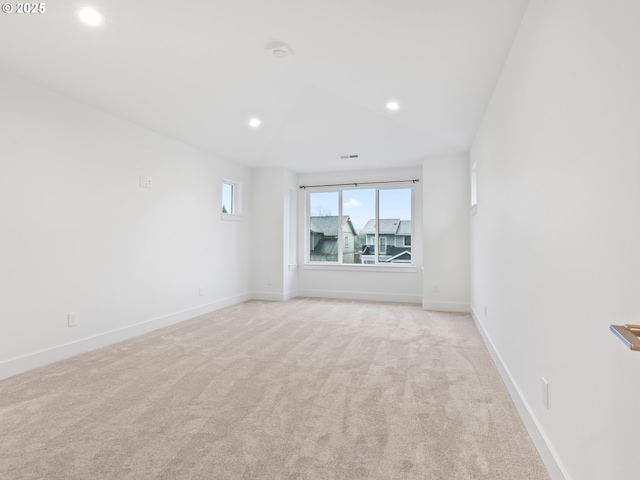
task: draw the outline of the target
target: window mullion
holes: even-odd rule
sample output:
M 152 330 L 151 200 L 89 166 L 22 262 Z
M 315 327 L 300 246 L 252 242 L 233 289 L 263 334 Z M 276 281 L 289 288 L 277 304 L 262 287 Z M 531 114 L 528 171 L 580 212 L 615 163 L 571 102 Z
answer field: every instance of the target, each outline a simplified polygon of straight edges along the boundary
M 379 250 L 380 252 L 379 243 L 379 189 L 375 188 L 375 213 L 374 232 L 375 230 L 374 248 L 375 254 L 374 259 L 374 263 L 377 265 L 379 262 Z
M 342 195 L 343 193 L 341 189 L 337 192 L 339 193 L 338 200 L 339 198 L 338 213 L 338 237 L 337 241 L 338 245 L 338 263 L 343 264 L 343 254 L 344 250 L 343 243 L 343 226 L 342 228 L 343 222 L 343 208 Z
M 308 190 L 304 195 L 305 199 L 305 211 L 306 219 L 305 226 L 306 232 L 309 232 L 309 239 L 306 246 L 305 251 L 305 263 L 311 263 L 311 251 L 313 248 L 313 234 L 311 231 L 311 194 Z

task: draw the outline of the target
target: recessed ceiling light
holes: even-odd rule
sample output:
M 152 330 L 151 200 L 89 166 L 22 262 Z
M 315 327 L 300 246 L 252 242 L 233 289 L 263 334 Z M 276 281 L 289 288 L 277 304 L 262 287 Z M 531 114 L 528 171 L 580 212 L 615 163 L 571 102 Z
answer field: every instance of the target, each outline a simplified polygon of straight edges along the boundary
M 398 103 L 394 101 L 391 101 L 386 104 L 387 108 L 394 111 L 399 109 L 399 105 Z
M 259 126 L 261 124 L 261 120 L 257 118 L 254 118 L 249 121 L 249 125 L 254 128 Z
M 78 12 L 78 16 L 80 20 L 89 25 L 96 26 L 102 23 L 103 17 L 101 13 L 96 10 L 92 8 L 87 7 L 79 10 Z

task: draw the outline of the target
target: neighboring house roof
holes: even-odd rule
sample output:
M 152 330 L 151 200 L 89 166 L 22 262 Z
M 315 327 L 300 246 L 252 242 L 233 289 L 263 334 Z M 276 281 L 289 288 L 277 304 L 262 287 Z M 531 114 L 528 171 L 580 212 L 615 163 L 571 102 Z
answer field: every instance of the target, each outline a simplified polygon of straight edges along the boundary
M 322 228 L 313 222 L 313 220 L 311 220 L 310 225 L 310 229 L 311 233 L 323 233 Z
M 411 234 L 411 221 L 409 220 L 401 220 L 396 234 L 399 235 L 410 236 Z
M 311 230 L 315 233 L 321 233 L 326 236 L 338 236 L 338 216 L 311 216 L 310 221 Z
M 399 235 L 411 235 L 411 220 L 389 219 L 379 219 L 379 234 L 382 235 L 388 234 Z M 375 219 L 370 219 L 360 233 L 369 234 L 375 234 Z
M 410 251 L 406 250 L 405 250 L 385 260 L 385 262 L 394 262 L 392 261 L 397 260 L 401 257 L 408 255 L 408 256 L 407 260 L 410 261 L 411 253 Z
M 337 238 L 322 238 L 315 247 L 312 253 L 321 254 L 333 254 L 337 253 Z
M 320 233 L 328 237 L 338 237 L 338 216 L 310 216 L 310 230 L 314 233 Z M 350 217 L 346 216 L 343 216 L 343 225 L 347 225 L 352 231 L 353 235 L 357 235 L 356 231 L 352 224 Z
M 370 219 L 361 230 L 359 234 L 373 234 L 375 233 L 374 226 L 374 220 Z

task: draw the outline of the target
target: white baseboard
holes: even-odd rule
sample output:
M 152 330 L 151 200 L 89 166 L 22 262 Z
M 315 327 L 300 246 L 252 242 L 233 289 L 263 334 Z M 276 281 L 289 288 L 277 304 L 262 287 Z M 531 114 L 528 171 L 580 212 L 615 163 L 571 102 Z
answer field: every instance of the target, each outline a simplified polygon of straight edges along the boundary
M 250 292 L 250 299 L 255 300 L 271 301 L 280 302 L 287 301 L 298 296 L 298 292 L 294 291 L 281 293 L 277 292 Z
M 341 290 L 335 291 L 329 290 L 299 290 L 297 296 L 319 298 L 330 298 L 354 300 L 379 301 L 405 303 L 422 303 L 422 295 L 400 294 L 389 293 L 369 292 L 345 291 Z
M 470 309 L 469 304 L 460 302 L 432 302 L 422 300 L 422 306 L 423 310 L 440 311 L 446 312 L 469 313 Z
M 298 297 L 298 291 L 292 291 L 288 292 L 285 292 L 284 295 L 284 301 L 287 301 L 292 299 Z
M 471 306 L 469 310 L 476 326 L 504 382 L 525 426 L 545 465 L 552 480 L 572 480 L 566 471 L 561 462 L 557 454 L 553 448 L 524 396 L 514 380 L 510 372 L 478 317 L 478 316 Z
M 0 380 L 37 368 L 122 341 L 171 325 L 217 310 L 249 300 L 249 294 L 243 294 L 168 315 L 147 320 L 138 323 L 71 342 L 0 362 Z

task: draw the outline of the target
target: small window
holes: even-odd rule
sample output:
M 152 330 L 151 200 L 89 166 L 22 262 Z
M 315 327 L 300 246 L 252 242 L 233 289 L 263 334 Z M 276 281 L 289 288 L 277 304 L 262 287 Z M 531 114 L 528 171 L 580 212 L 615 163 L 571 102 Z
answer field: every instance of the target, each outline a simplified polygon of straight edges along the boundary
M 221 211 L 223 219 L 239 219 L 242 213 L 241 190 L 241 183 L 229 180 L 222 180 L 222 200 Z
M 230 183 L 223 182 L 222 187 L 222 213 L 229 214 L 235 214 L 234 207 L 234 185 Z
M 411 236 L 405 236 L 403 246 L 411 246 Z
M 474 162 L 471 168 L 470 175 L 470 186 L 471 208 L 477 206 L 477 172 L 476 163 Z

